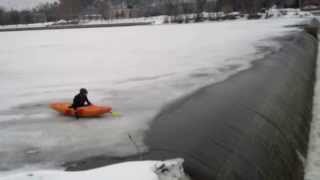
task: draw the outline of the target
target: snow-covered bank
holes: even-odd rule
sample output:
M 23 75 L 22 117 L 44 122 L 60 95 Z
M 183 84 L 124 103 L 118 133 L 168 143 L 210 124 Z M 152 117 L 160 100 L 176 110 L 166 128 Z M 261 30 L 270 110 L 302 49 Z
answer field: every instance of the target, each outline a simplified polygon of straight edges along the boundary
M 0 29 L 12 29 L 27 28 L 32 28 L 45 27 L 53 24 L 53 22 L 50 22 L 46 23 L 39 23 L 29 24 L 25 24 L 9 25 L 2 25 L 1 24 Z
M 27 172 L 19 174 L 12 175 L 0 178 L 2 180 L 37 180 L 41 179 L 50 180 L 69 180 L 73 179 L 82 180 L 87 180 L 91 179 L 98 180 L 104 180 L 108 179 L 115 180 L 187 180 L 189 179 L 184 172 L 183 167 L 183 159 L 172 159 L 174 160 L 162 161 L 152 161 L 130 162 L 122 163 L 113 165 L 91 170 L 85 171 L 74 172 L 54 171 L 45 171 Z
M 154 24 L 163 24 L 164 20 L 167 17 L 165 16 L 157 16 L 153 17 L 149 17 L 131 18 L 118 19 L 102 20 L 80 20 L 79 24 L 112 24 L 127 23 L 131 23 L 148 22 Z
M 167 104 L 174 100 L 206 85 L 224 80 L 231 75 L 250 67 L 251 62 L 262 57 L 269 52 L 264 52 L 264 47 L 268 47 L 276 51 L 281 47 L 271 39 L 300 29 L 284 27 L 301 22 L 304 19 L 273 19 L 271 20 L 242 21 L 180 25 L 173 25 L 117 28 L 107 29 L 83 29 L 28 32 L 8 32 L 0 34 L 1 43 L 0 48 L 0 79 L 2 86 L 0 93 L 2 104 L 0 108 L 0 141 L 1 153 L 0 170 L 14 169 L 23 166 L 50 162 L 58 164 L 65 161 L 103 154 L 110 156 L 124 156 L 137 153 L 137 150 L 128 137 L 130 133 L 142 151 L 148 149 L 143 144 L 143 134 L 154 116 Z M 103 118 L 77 121 L 67 117 L 60 116 L 48 109 L 47 105 L 53 101 L 70 101 L 80 87 L 88 88 L 91 101 L 98 104 L 110 104 L 123 115 L 119 118 L 114 118 L 107 116 Z
M 313 119 L 311 125 L 310 136 L 310 140 L 308 153 L 308 157 L 306 163 L 306 171 L 305 180 L 316 180 L 320 179 L 320 55 L 318 54 L 317 69 L 317 73 L 316 74 L 317 80 L 315 85 L 314 94 L 315 92 L 313 107 Z M 320 21 L 320 17 L 318 17 L 319 22 Z M 319 53 L 320 51 L 320 46 L 319 48 Z
M 82 28 L 103 27 L 113 27 L 122 26 L 143 25 L 158 24 L 162 24 L 164 20 L 164 16 L 156 16 L 158 17 L 138 18 L 117 19 L 103 20 L 83 20 L 75 21 L 69 20 L 71 21 L 60 20 L 56 22 L 36 23 L 32 24 L 28 24 L 6 25 L 0 25 L 0 31 L 10 31 L 10 30 L 14 31 L 23 30 L 21 31 L 34 30 L 61 29 Z
M 39 30 L 61 28 L 61 29 L 66 28 L 80 28 L 103 27 L 126 26 L 135 25 L 157 24 L 155 25 L 170 23 L 194 23 L 199 15 L 196 14 L 182 14 L 175 16 L 171 16 L 165 15 L 146 17 L 131 18 L 109 19 L 76 19 L 67 21 L 63 19 L 55 22 L 38 23 L 30 24 L 4 25 L 0 26 L 0 31 L 21 30 L 25 31 L 28 30 Z M 314 17 L 310 12 L 303 11 L 299 9 L 278 9 L 275 7 L 268 9 L 265 13 L 257 13 L 255 19 L 280 18 L 299 18 Z M 242 14 L 239 12 L 223 13 L 225 12 L 201 12 L 202 21 L 210 21 L 233 20 L 244 20 L 251 19 L 250 14 Z

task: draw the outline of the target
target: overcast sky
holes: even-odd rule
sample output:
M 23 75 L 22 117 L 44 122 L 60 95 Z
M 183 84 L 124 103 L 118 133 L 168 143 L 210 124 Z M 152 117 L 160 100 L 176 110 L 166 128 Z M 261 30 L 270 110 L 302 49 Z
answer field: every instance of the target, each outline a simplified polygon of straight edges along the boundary
M 38 5 L 45 2 L 53 2 L 58 0 L 0 0 L 0 6 L 5 8 L 6 9 L 14 9 L 18 10 L 25 9 L 30 9 L 37 6 Z

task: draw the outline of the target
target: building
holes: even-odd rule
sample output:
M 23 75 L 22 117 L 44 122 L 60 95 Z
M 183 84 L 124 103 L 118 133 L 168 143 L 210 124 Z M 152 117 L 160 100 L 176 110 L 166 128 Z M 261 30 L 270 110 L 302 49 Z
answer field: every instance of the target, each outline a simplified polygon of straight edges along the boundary
M 114 18 L 130 18 L 131 11 L 128 7 L 127 3 L 123 1 L 121 3 L 117 4 L 113 4 L 111 10 L 111 17 Z
M 98 8 L 97 8 L 93 6 L 89 6 L 86 8 L 80 13 L 79 18 L 79 19 L 84 20 L 98 20 L 103 18 L 103 17 L 99 12 Z
M 303 4 L 304 9 L 303 7 L 303 9 L 308 10 L 316 9 L 320 9 L 320 0 L 305 0 Z

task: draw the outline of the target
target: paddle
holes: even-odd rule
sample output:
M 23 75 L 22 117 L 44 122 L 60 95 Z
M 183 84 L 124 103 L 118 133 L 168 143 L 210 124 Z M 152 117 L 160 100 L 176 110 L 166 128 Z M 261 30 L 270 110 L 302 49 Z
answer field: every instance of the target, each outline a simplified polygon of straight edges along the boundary
M 112 117 L 120 117 L 121 116 L 120 112 L 116 112 L 112 111 L 111 113 Z

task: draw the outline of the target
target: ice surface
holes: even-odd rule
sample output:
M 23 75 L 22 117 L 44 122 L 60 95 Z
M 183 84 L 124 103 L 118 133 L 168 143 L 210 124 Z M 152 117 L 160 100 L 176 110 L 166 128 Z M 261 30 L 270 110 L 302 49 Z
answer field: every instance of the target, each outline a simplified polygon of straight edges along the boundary
M 293 28 L 284 28 L 285 25 L 300 23 L 302 19 L 289 19 L 282 19 L 243 21 L 232 21 L 216 23 L 204 23 L 181 25 L 171 25 L 82 29 L 73 29 L 42 31 L 6 32 L 0 33 L 0 80 L 1 84 L 0 95 L 1 99 L 0 114 L 0 170 L 5 171 L 35 165 L 51 163 L 55 164 L 96 155 L 119 156 L 131 155 L 148 149 L 143 143 L 143 135 L 155 115 L 168 103 L 206 85 L 221 81 L 231 75 L 250 67 L 251 61 L 261 58 L 272 50 L 277 51 L 281 46 L 271 39 L 291 32 L 300 30 Z M 121 112 L 121 117 L 114 118 L 109 115 L 101 118 L 76 120 L 72 118 L 61 116 L 49 109 L 48 104 L 55 101 L 71 101 L 73 97 L 82 86 L 89 90 L 89 99 L 96 104 L 112 105 L 115 111 Z M 140 148 L 138 150 L 128 137 L 129 133 Z
M 320 55 L 318 55 L 317 70 L 316 77 L 317 75 L 317 80 L 315 86 L 314 93 L 315 93 L 313 105 L 313 119 L 311 124 L 310 141 L 309 145 L 308 156 L 306 165 L 305 180 L 319 180 L 320 178 L 320 80 L 319 82 L 320 76 Z M 318 18 L 320 22 L 320 17 L 318 17 Z M 319 49 L 320 51 L 320 46 Z
M 96 169 L 85 171 L 74 172 L 54 171 L 45 171 L 27 172 L 14 175 L 11 175 L 0 178 L 2 180 L 38 180 L 42 179 L 49 180 L 69 180 L 73 179 L 82 180 L 87 180 L 91 179 L 100 180 L 104 180 L 108 179 L 115 180 L 188 180 L 189 178 L 185 175 L 182 164 L 184 160 L 180 159 L 172 159 L 174 160 L 162 161 L 145 161 L 129 162 L 117 164 Z

